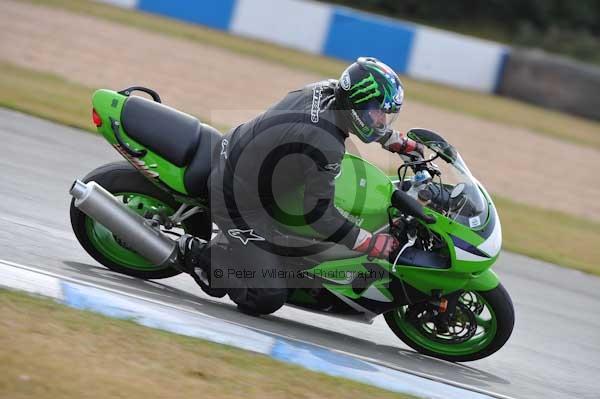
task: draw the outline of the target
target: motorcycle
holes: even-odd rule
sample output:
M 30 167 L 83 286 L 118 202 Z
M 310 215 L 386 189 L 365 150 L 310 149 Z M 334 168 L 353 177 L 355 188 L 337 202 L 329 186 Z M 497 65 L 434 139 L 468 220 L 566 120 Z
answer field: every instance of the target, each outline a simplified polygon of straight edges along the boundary
M 491 268 L 499 256 L 502 239 L 500 220 L 492 199 L 483 186 L 472 174 L 455 148 L 437 133 L 424 129 L 411 129 L 406 135 L 426 147 L 426 156 L 408 160 L 397 169 L 397 176 L 391 177 L 359 156 L 346 153 L 336 180 L 335 203 L 340 212 L 369 232 L 390 232 L 402 245 L 387 259 L 375 259 L 336 244 L 322 242 L 299 227 L 289 238 L 307 246 L 321 245 L 323 250 L 313 251 L 302 258 L 302 273 L 308 283 L 300 288 L 290 288 L 287 304 L 309 311 L 370 323 L 380 314 L 398 338 L 420 353 L 454 362 L 472 361 L 486 357 L 500 349 L 510 337 L 515 322 L 512 300 Z M 98 262 L 116 272 L 144 279 L 161 279 L 181 274 L 176 239 L 186 233 L 209 241 L 215 234 L 210 218 L 207 189 L 211 154 L 222 140 L 217 130 L 193 117 L 162 104 L 159 94 L 150 89 L 136 86 L 121 91 L 99 90 L 93 94 L 92 119 L 99 132 L 126 160 L 100 166 L 72 184 L 70 216 L 73 230 L 82 247 Z M 146 92 L 153 100 L 131 95 L 134 91 Z

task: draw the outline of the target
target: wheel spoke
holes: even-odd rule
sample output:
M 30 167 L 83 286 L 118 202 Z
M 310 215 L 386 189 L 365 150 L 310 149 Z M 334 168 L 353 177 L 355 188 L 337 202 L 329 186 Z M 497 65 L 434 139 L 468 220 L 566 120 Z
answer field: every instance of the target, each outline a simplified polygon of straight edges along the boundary
M 491 326 L 491 317 L 490 319 L 486 319 L 481 316 L 482 315 L 476 315 L 475 318 L 477 322 L 477 325 L 485 329 L 485 330 L 489 330 Z

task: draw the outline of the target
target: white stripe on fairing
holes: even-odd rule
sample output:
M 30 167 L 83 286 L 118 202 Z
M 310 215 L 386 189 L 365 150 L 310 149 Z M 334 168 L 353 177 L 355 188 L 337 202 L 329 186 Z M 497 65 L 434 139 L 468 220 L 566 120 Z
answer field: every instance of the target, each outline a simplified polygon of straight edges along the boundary
M 361 296 L 369 299 L 381 302 L 392 302 L 392 300 L 388 298 L 373 284 L 371 284 L 362 294 Z
M 29 270 L 13 267 L 6 265 L 1 265 L 0 270 L 0 285 L 12 289 L 25 291 L 31 293 L 50 297 L 59 300 L 63 300 L 63 294 L 60 282 L 58 278 L 34 272 Z
M 498 255 L 501 249 L 502 241 L 502 233 L 501 224 L 498 216 L 496 211 L 494 209 L 496 221 L 494 229 L 492 233 L 485 242 L 478 246 L 478 249 L 485 253 L 491 257 Z
M 477 262 L 488 261 L 491 259 L 489 258 L 483 257 L 475 255 L 471 253 L 461 249 L 462 248 L 455 247 L 456 257 L 457 260 L 464 261 Z

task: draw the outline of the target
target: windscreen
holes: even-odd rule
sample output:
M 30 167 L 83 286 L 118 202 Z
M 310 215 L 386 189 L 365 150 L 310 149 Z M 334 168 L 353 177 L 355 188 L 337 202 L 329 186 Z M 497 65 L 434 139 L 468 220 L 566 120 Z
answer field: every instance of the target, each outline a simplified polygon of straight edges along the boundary
M 422 180 L 419 185 L 419 178 L 411 177 L 412 185 L 408 193 L 418 198 L 418 191 L 425 189 L 431 192 L 431 200 L 426 206 L 430 207 L 443 214 L 447 217 L 472 229 L 476 229 L 484 225 L 487 219 L 488 211 L 488 204 L 477 183 L 460 155 L 452 148 L 447 148 L 445 152 L 452 152 L 452 157 L 437 157 L 431 164 L 441 172 L 441 176 L 435 176 L 430 179 Z M 437 154 L 426 147 L 425 152 L 425 159 L 431 159 Z M 445 146 L 452 147 L 448 144 L 444 143 Z

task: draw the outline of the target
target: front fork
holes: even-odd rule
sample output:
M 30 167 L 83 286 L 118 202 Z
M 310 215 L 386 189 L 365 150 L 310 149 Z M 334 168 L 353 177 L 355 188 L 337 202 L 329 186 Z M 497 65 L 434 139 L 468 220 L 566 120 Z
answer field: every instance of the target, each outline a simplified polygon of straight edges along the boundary
M 427 304 L 428 310 L 431 311 L 434 316 L 433 320 L 438 331 L 442 333 L 447 333 L 448 331 L 449 323 L 455 314 L 457 305 L 461 295 L 464 291 L 460 290 L 442 297 L 441 292 L 437 291 L 434 291 L 432 298 Z

